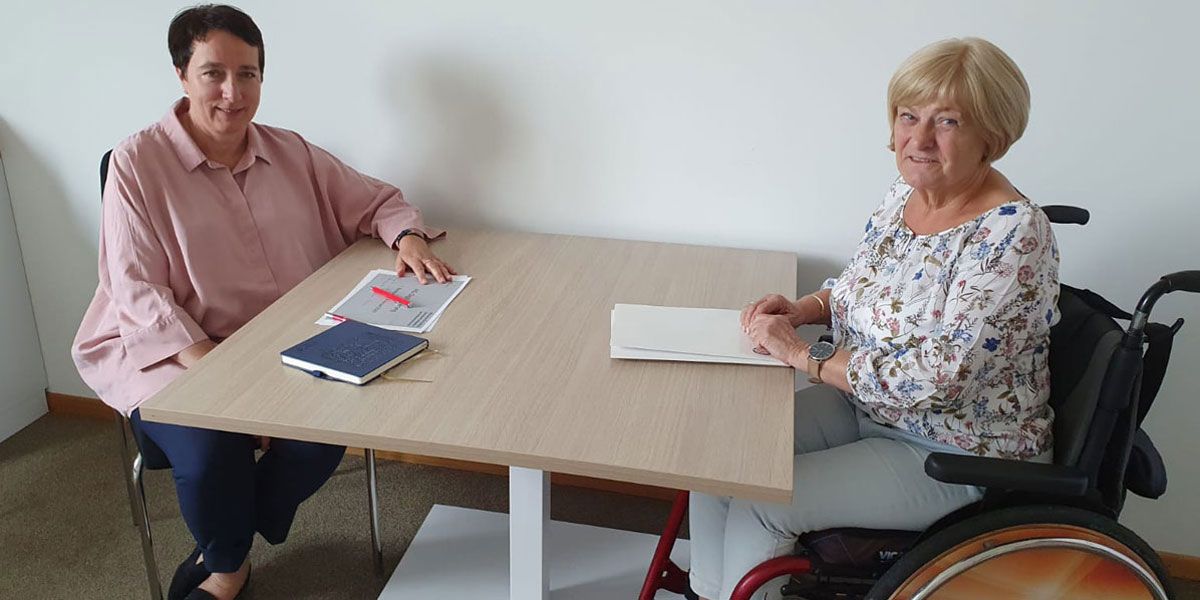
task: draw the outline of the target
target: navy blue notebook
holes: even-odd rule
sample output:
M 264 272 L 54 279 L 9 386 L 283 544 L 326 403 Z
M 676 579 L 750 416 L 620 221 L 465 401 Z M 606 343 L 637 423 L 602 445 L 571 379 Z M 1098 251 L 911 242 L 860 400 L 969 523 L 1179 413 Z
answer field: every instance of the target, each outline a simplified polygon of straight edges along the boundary
M 318 377 L 335 379 L 362 385 L 403 361 L 419 353 L 428 346 L 428 340 L 399 332 L 393 331 L 354 321 L 346 321 L 335 326 L 281 352 L 281 359 L 284 364 L 296 367 Z

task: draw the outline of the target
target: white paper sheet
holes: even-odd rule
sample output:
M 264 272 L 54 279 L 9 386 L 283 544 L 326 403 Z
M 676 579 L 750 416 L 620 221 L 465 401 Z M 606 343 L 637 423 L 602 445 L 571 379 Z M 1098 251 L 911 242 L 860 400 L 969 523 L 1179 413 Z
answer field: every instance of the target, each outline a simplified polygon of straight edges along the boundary
M 729 363 L 774 366 L 789 366 L 775 358 L 758 354 L 753 351 L 754 346 L 740 328 L 740 311 L 727 309 L 694 308 L 623 304 L 616 304 L 612 312 L 610 346 L 610 356 L 614 358 Z
M 329 326 L 336 325 L 341 317 L 366 323 L 390 330 L 414 333 L 425 333 L 431 331 L 448 305 L 465 287 L 472 278 L 460 275 L 452 276 L 451 281 L 441 284 L 434 282 L 422 285 L 414 275 L 398 276 L 392 270 L 378 269 L 369 272 L 344 298 L 317 320 L 315 324 Z M 371 292 L 370 286 L 376 286 L 411 302 L 410 306 L 406 307 Z

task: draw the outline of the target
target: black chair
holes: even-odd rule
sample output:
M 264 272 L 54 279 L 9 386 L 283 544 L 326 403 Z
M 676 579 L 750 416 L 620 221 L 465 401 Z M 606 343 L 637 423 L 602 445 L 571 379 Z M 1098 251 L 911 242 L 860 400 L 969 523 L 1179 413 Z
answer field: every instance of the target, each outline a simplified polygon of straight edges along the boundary
M 1063 285 L 1059 301 L 1062 318 L 1051 330 L 1050 368 L 1052 383 L 1050 403 L 1055 412 L 1055 464 L 1044 464 L 941 453 L 930 454 L 925 463 L 926 474 L 942 482 L 985 487 L 983 500 L 948 515 L 923 532 L 839 528 L 800 535 L 795 554 L 770 560 L 749 571 L 735 587 L 732 600 L 744 600 L 769 581 L 784 575 L 793 576 L 782 592 L 812 600 L 855 599 L 926 599 L 944 591 L 951 597 L 990 598 L 1023 597 L 1016 591 L 995 586 L 1046 583 L 1016 564 L 1033 556 L 1044 565 L 1062 558 L 1066 569 L 1087 563 L 1115 581 L 1122 579 L 1157 600 L 1171 598 L 1169 577 L 1157 554 L 1137 535 L 1117 523 L 1127 490 L 1152 499 L 1165 492 L 1166 474 L 1160 455 L 1140 426 L 1163 380 L 1173 337 L 1182 325 L 1182 318 L 1170 326 L 1149 322 L 1150 310 L 1161 295 L 1178 290 L 1200 293 L 1200 271 L 1186 271 L 1164 276 L 1145 293 L 1132 316 L 1092 292 Z M 684 572 L 668 560 L 687 502 L 688 492 L 680 492 L 643 587 L 642 600 L 651 599 L 659 588 L 693 597 Z M 1087 224 L 1088 211 L 1073 207 L 1043 207 L 1051 222 Z M 1114 319 L 1129 320 L 1125 330 Z
M 114 410 L 114 417 L 120 434 L 120 450 L 122 458 L 122 471 L 126 480 L 134 523 L 139 529 L 147 578 L 152 600 L 162 600 L 162 592 L 154 552 L 142 476 L 145 469 L 154 470 L 171 469 L 172 465 L 165 454 L 141 429 L 119 412 Z M 376 459 L 374 449 L 365 449 L 366 467 L 373 562 L 377 574 L 382 574 L 383 570 L 376 473 Z M 101 197 L 105 189 L 112 149 L 102 155 L 99 168 Z M 128 442 L 131 433 L 138 452 L 131 461 Z

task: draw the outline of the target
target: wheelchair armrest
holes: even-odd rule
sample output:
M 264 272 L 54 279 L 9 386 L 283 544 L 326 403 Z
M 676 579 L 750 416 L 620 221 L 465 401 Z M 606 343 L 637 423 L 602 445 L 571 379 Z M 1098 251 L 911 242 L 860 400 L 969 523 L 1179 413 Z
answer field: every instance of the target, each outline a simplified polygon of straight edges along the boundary
M 1060 465 L 1029 462 L 996 458 L 944 453 L 931 453 L 927 458 L 924 466 L 926 474 L 939 481 L 946 483 L 971 485 L 998 489 L 1068 496 L 1084 496 L 1089 488 L 1088 475 L 1074 468 Z

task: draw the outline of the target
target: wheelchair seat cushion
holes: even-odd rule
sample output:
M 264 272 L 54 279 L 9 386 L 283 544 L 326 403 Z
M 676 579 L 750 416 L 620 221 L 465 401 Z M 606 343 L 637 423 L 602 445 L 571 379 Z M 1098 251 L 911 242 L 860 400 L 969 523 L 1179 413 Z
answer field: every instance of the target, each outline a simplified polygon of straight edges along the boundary
M 912 547 L 922 532 L 890 530 L 878 530 L 858 528 L 835 528 L 802 534 L 799 538 L 799 546 L 825 567 L 844 567 L 850 569 L 881 573 Z

